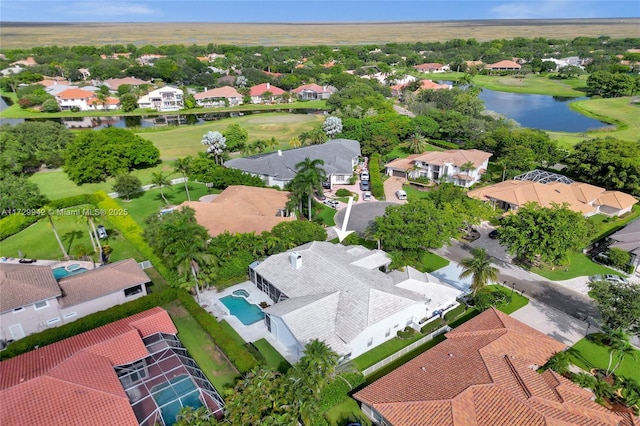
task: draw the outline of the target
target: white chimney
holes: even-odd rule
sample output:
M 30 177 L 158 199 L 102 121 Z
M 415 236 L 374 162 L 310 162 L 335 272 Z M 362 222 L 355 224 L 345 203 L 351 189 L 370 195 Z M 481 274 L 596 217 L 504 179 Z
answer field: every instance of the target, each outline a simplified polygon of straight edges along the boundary
M 270 83 L 267 82 L 266 84 L 266 88 L 269 89 L 270 89 Z
M 278 152 L 277 150 L 278 156 L 282 156 L 282 150 L 278 150 Z
M 302 256 L 296 252 L 292 252 L 291 254 L 290 252 L 290 262 L 292 267 L 297 270 L 301 268 L 302 264 Z

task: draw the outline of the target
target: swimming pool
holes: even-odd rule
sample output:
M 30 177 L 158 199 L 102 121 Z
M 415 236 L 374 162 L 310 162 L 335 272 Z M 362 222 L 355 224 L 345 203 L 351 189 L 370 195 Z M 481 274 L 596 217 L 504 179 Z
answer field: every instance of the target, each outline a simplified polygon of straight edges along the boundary
M 251 304 L 243 297 L 239 297 L 230 295 L 222 298 L 220 300 L 229 310 L 231 314 L 235 316 L 245 325 L 249 325 L 264 319 L 264 313 L 257 305 Z
M 176 421 L 176 417 L 182 407 L 186 406 L 190 406 L 196 409 L 203 405 L 199 397 L 200 394 L 198 389 L 188 375 L 181 375 L 151 389 L 151 393 L 156 403 L 160 408 L 164 421 L 167 426 L 173 425 Z
M 68 276 L 69 276 L 81 273 L 88 271 L 88 269 L 80 267 L 78 267 L 72 270 L 68 270 L 67 268 L 63 267 L 52 268 L 52 270 L 55 280 L 59 280 Z
M 243 289 L 239 289 L 232 292 L 233 295 L 238 296 L 249 297 L 249 292 Z

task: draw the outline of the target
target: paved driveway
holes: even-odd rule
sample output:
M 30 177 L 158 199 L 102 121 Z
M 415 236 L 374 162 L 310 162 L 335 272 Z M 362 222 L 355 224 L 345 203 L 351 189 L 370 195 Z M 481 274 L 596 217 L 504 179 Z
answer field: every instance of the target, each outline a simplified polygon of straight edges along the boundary
M 384 186 L 385 197 L 387 201 L 391 202 L 392 201 L 398 203 L 406 203 L 408 200 L 398 200 L 395 194 L 397 190 L 401 190 L 403 185 L 407 180 L 404 178 L 392 176 L 385 180 L 383 184 Z
M 384 215 L 386 207 L 397 204 L 396 203 L 384 202 L 362 202 L 364 203 L 353 204 L 351 210 L 350 217 L 347 226 L 347 230 L 352 230 L 362 236 L 367 228 L 373 224 L 376 217 Z M 345 217 L 346 208 L 342 208 L 335 217 L 336 226 L 341 228 Z
M 554 308 L 534 300 L 530 300 L 529 304 L 511 314 L 512 317 L 517 319 L 539 331 L 569 346 L 573 345 L 578 341 L 585 337 L 588 324 Z M 596 328 L 590 327 L 589 332 L 594 332 Z

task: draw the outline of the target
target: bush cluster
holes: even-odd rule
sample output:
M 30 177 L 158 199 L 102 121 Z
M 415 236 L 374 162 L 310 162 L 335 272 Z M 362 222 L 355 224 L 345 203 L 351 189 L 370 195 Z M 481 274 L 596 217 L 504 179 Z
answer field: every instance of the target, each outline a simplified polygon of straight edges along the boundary
M 236 341 L 233 337 L 226 333 L 224 329 L 216 319 L 204 309 L 187 293 L 180 291 L 178 294 L 178 298 L 187 310 L 199 324 L 211 337 L 215 343 L 224 353 L 237 369 L 243 374 L 258 366 L 258 360 L 245 348 Z
M 36 346 L 40 347 L 51 344 L 76 335 L 113 322 L 155 307 L 163 305 L 170 302 L 176 298 L 176 290 L 169 289 L 161 292 L 154 293 L 127 303 L 115 306 L 106 310 L 94 313 L 62 326 L 48 329 L 36 334 L 32 334 L 9 345 L 4 351 L 0 353 L 0 359 L 5 359 L 20 355 L 33 350 Z
M 381 158 L 379 153 L 375 153 L 370 156 L 369 163 L 370 183 L 372 195 L 379 200 L 384 200 L 385 196 L 383 182 L 380 173 L 380 162 Z
M 412 327 L 408 326 L 402 330 L 398 330 L 397 333 L 397 337 L 398 337 L 402 339 L 406 339 L 410 338 L 414 336 L 416 332 Z
M 16 213 L 7 216 L 0 219 L 0 240 L 7 238 L 20 232 L 39 220 L 41 216 L 35 215 L 31 215 L 27 216 L 20 213 Z

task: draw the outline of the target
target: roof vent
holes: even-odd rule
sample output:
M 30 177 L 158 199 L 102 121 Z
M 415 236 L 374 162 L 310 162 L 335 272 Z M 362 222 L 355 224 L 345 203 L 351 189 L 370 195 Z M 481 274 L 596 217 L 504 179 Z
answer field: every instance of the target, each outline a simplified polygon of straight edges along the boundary
M 421 371 L 426 372 L 426 367 L 422 366 L 421 368 L 420 366 L 420 370 L 423 370 Z
M 302 264 L 302 257 L 299 253 L 295 252 L 291 252 L 293 253 L 290 253 L 290 263 L 293 268 L 297 270 L 301 268 Z
M 455 356 L 451 353 L 449 353 L 448 355 L 449 357 L 453 357 Z

